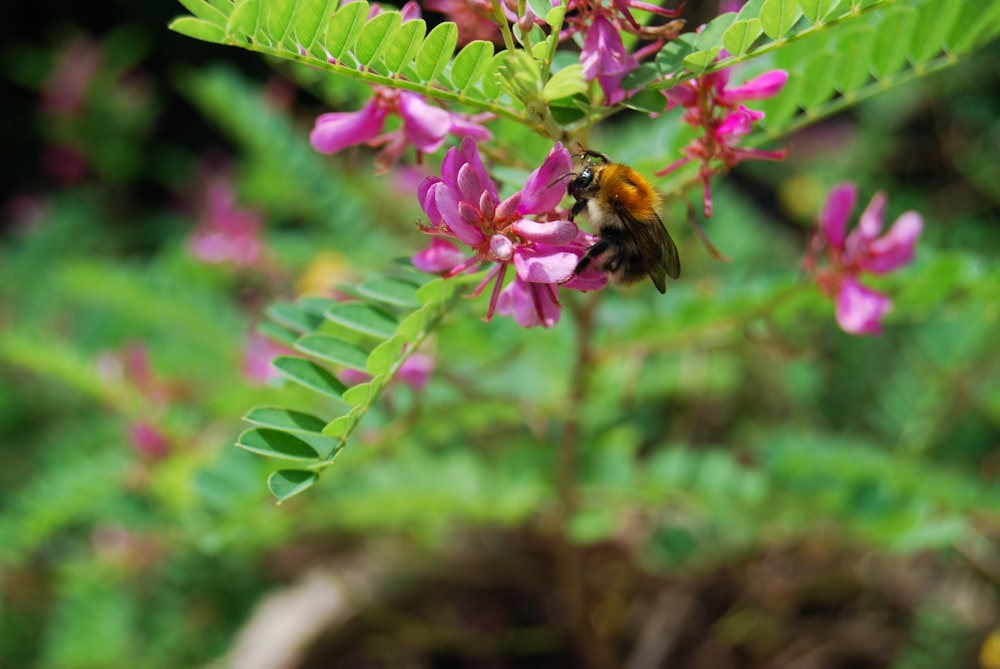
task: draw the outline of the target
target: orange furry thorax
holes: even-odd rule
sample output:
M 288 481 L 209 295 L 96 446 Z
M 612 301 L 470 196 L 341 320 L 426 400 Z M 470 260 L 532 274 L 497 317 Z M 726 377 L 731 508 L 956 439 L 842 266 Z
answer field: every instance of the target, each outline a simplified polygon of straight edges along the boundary
M 622 206 L 636 219 L 644 220 L 656 215 L 660 200 L 660 195 L 644 177 L 636 171 L 624 164 L 613 163 L 604 167 L 601 173 L 601 193 L 603 197 Z

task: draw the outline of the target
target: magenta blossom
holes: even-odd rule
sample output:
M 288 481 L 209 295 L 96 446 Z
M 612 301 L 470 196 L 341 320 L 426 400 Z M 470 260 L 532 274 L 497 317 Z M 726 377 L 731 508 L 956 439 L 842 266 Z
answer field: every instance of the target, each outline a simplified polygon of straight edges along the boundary
M 859 283 L 861 273 L 885 274 L 909 263 L 913 258 L 915 245 L 923 229 L 923 218 L 913 210 L 903 213 L 881 237 L 886 200 L 886 196 L 880 192 L 874 196 L 862 214 L 856 227 L 847 234 L 847 225 L 857 198 L 857 188 L 851 182 L 834 187 L 819 218 L 819 231 L 813 235 L 804 265 L 823 292 L 836 300 L 836 317 L 841 329 L 851 334 L 878 334 L 881 330 L 881 319 L 892 307 L 891 299 Z M 827 261 L 823 267 L 818 267 L 818 257 L 825 253 Z
M 559 38 L 565 40 L 577 32 L 584 36 L 581 54 L 583 77 L 586 81 L 597 81 L 601 88 L 607 105 L 618 104 L 631 93 L 622 87 L 626 75 L 637 68 L 642 59 L 658 51 L 667 39 L 675 38 L 684 21 L 673 21 L 661 26 L 651 27 L 642 25 L 633 15 L 632 10 L 636 9 L 668 17 L 676 17 L 680 11 L 667 9 L 639 0 L 613 0 L 609 6 L 590 0 L 570 0 L 567 10 L 566 25 Z M 631 33 L 648 44 L 633 54 L 628 53 L 624 45 L 622 32 Z
M 491 139 L 492 135 L 480 122 L 493 117 L 489 114 L 467 116 L 447 111 L 429 104 L 420 94 L 374 85 L 374 95 L 367 105 L 357 112 L 333 112 L 319 116 L 310 135 L 310 142 L 317 151 L 329 154 L 338 152 L 350 146 L 362 144 L 382 148 L 376 160 L 380 171 L 384 171 L 396 163 L 411 144 L 419 154 L 436 152 L 443 144 L 448 135 L 485 140 Z M 382 133 L 389 114 L 398 114 L 402 121 L 401 128 L 390 132 Z
M 740 162 L 751 159 L 781 160 L 785 157 L 785 151 L 768 151 L 738 147 L 740 140 L 751 131 L 753 123 L 764 117 L 764 113 L 747 109 L 742 102 L 773 97 L 781 91 L 787 80 L 787 73 L 782 70 L 769 71 L 739 86 L 729 87 L 730 73 L 727 69 L 698 77 L 675 86 L 666 92 L 669 104 L 686 108 L 682 119 L 702 134 L 681 151 L 685 156 L 655 174 L 663 176 L 694 160 L 700 163 L 699 176 L 703 185 L 703 205 L 706 218 L 712 215 L 710 180 L 713 174 L 725 173 Z
M 559 317 L 558 289 L 560 285 L 579 290 L 600 289 L 606 282 L 606 274 L 590 267 L 578 277 L 573 274 L 575 267 L 594 239 L 556 211 L 565 194 L 564 178 L 572 169 L 570 153 L 557 143 L 540 167 L 530 174 L 523 189 L 501 201 L 496 186 L 483 165 L 475 143 L 467 137 L 460 146 L 449 150 L 442 164 L 441 177 L 429 177 L 421 185 L 418 192 L 421 205 L 430 220 L 424 231 L 435 236 L 431 247 L 415 255 L 413 261 L 417 267 L 450 277 L 483 263 L 494 263 L 476 290 L 479 295 L 492 281 L 493 287 L 486 317 L 487 322 L 496 312 L 512 315 L 521 326 L 554 326 Z M 504 279 L 511 264 L 516 272 L 512 283 L 504 288 Z M 473 255 L 463 258 L 456 243 L 469 247 Z

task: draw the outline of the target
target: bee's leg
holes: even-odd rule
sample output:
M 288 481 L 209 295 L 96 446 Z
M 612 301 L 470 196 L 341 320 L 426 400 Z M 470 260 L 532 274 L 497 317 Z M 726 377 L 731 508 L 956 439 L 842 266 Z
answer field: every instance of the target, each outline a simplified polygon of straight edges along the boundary
M 587 200 L 577 200 L 572 207 L 569 215 L 567 220 L 573 221 L 578 214 L 587 206 Z
M 573 277 L 577 275 L 588 267 L 592 260 L 606 251 L 610 245 L 609 241 L 601 237 L 598 241 L 589 247 L 576 266 L 571 277 Z

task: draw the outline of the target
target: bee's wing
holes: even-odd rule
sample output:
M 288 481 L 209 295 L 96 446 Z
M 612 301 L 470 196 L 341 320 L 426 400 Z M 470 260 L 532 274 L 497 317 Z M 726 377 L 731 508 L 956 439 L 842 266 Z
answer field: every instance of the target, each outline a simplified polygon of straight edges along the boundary
M 616 207 L 616 213 L 634 237 L 638 248 L 649 257 L 648 270 L 649 276 L 660 293 L 666 293 L 666 275 L 676 280 L 680 275 L 680 260 L 677 248 L 659 216 L 654 213 L 652 219 L 644 221 L 633 216 L 623 207 Z

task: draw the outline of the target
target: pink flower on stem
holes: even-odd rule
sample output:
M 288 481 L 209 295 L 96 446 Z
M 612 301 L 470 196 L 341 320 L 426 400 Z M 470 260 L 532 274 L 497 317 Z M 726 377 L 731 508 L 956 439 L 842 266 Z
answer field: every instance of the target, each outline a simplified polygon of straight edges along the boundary
M 706 218 L 712 215 L 710 179 L 715 174 L 723 174 L 742 161 L 753 159 L 782 160 L 787 151 L 769 151 L 738 147 L 740 140 L 751 131 L 753 123 L 764 117 L 764 113 L 748 109 L 742 103 L 746 101 L 770 98 L 778 94 L 787 82 L 787 73 L 782 70 L 769 71 L 739 86 L 729 87 L 730 73 L 727 69 L 698 77 L 675 86 L 666 92 L 669 104 L 686 108 L 682 119 L 702 134 L 681 151 L 685 156 L 655 174 L 661 177 L 693 161 L 700 162 L 699 177 L 703 185 L 703 205 Z
M 566 27 L 559 36 L 563 41 L 576 33 L 585 35 L 581 51 L 581 64 L 583 68 L 583 76 L 586 81 L 597 80 L 604 94 L 605 104 L 610 105 L 618 104 L 628 96 L 630 92 L 623 88 L 623 81 L 626 75 L 637 68 L 642 59 L 659 51 L 667 39 L 675 38 L 682 25 L 682 21 L 671 22 L 662 26 L 650 27 L 641 25 L 632 14 L 632 10 L 636 9 L 672 18 L 677 16 L 680 11 L 667 9 L 639 0 L 613 0 L 610 7 L 587 0 L 571 0 L 567 9 Z M 622 32 L 628 32 L 649 43 L 633 54 L 627 53 L 622 36 Z
M 467 137 L 460 146 L 449 149 L 442 164 L 441 177 L 429 177 L 419 186 L 418 197 L 430 223 L 424 231 L 434 236 L 431 247 L 415 255 L 415 266 L 451 277 L 483 263 L 494 263 L 473 294 L 478 295 L 492 283 L 493 287 L 485 320 L 490 320 L 495 313 L 510 315 L 523 327 L 555 325 L 559 318 L 558 289 L 560 285 L 577 290 L 601 289 L 606 283 L 606 275 L 595 268 L 573 276 L 575 267 L 594 239 L 556 211 L 565 194 L 563 179 L 572 170 L 570 153 L 557 143 L 541 166 L 530 174 L 523 189 L 501 201 L 496 186 L 483 165 L 475 143 Z M 516 272 L 513 281 L 504 288 L 504 280 L 511 264 Z M 462 253 L 456 242 L 472 249 L 471 257 Z
M 856 227 L 848 233 L 847 226 L 857 200 L 857 187 L 851 183 L 844 183 L 832 190 L 819 219 L 819 231 L 812 236 L 804 267 L 815 279 L 820 289 L 836 301 L 836 317 L 841 329 L 851 334 L 877 334 L 881 332 L 881 320 L 893 305 L 889 298 L 863 285 L 859 279 L 861 273 L 885 274 L 908 264 L 913 258 L 915 245 L 923 229 L 923 218 L 912 210 L 899 216 L 887 232 L 882 235 L 886 196 L 880 192 L 874 196 L 862 214 Z M 826 264 L 820 268 L 818 261 L 821 254 L 826 255 Z
M 374 96 L 359 112 L 333 112 L 318 116 L 310 136 L 310 142 L 317 151 L 328 154 L 336 153 L 348 147 L 362 144 L 383 148 L 375 160 L 381 172 L 385 171 L 397 162 L 411 144 L 419 154 L 432 153 L 440 148 L 449 134 L 461 137 L 471 137 L 477 140 L 489 140 L 493 136 L 480 122 L 493 118 L 491 114 L 468 116 L 447 111 L 429 104 L 420 94 L 374 85 Z M 399 115 L 403 123 L 398 130 L 382 133 L 389 114 Z

